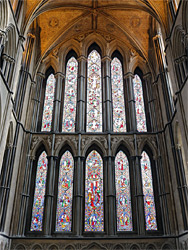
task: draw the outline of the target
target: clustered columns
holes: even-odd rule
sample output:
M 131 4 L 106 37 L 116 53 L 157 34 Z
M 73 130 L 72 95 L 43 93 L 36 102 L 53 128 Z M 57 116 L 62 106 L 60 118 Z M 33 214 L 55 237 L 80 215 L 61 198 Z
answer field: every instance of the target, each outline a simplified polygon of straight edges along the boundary
M 64 91 L 65 81 L 65 75 L 59 72 L 58 71 L 55 75 L 56 81 L 55 96 L 54 101 L 53 114 L 53 118 L 52 131 L 57 132 L 59 131 L 60 123 L 61 104 L 61 100 L 62 96 L 61 95 L 62 91 L 62 87 Z
M 102 79 L 103 85 L 102 83 L 103 89 L 103 102 L 105 113 L 103 114 L 104 118 L 103 117 L 104 123 L 104 132 L 109 132 L 113 130 L 112 121 L 112 97 L 111 78 L 111 58 L 110 58 L 107 56 L 106 56 L 102 58 Z
M 130 130 L 131 132 L 136 131 L 137 127 L 136 120 L 135 101 L 134 94 L 133 84 L 133 80 L 134 76 L 133 73 L 129 72 L 124 75 L 125 86 L 127 86 L 127 90 L 128 94 L 127 96 L 128 98 L 129 118 Z
M 86 88 L 87 70 L 87 58 L 83 55 L 79 57 L 77 61 L 78 61 L 78 79 L 77 98 L 77 107 L 76 122 L 76 131 L 80 132 L 84 132 L 85 130 L 85 121 L 84 123 L 86 116 L 85 118 L 86 96 Z

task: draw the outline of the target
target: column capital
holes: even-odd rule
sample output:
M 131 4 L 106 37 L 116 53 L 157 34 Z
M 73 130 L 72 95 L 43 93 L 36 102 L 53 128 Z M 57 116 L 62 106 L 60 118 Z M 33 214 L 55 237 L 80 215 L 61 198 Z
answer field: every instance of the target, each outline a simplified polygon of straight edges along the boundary
M 36 39 L 35 38 L 37 37 L 35 35 L 29 32 L 28 34 L 27 32 L 27 37 L 30 38 Z
M 78 57 L 77 60 L 78 62 L 83 61 L 87 61 L 87 57 L 83 55 L 82 55 Z
M 65 74 L 64 74 L 61 72 L 56 72 L 54 76 L 57 80 L 58 77 L 65 78 Z
M 107 61 L 111 62 L 112 60 L 109 56 L 105 55 L 101 60 L 101 62 Z
M 134 78 L 134 74 L 132 72 L 128 72 L 124 74 L 124 79 L 131 78 L 129 77 Z

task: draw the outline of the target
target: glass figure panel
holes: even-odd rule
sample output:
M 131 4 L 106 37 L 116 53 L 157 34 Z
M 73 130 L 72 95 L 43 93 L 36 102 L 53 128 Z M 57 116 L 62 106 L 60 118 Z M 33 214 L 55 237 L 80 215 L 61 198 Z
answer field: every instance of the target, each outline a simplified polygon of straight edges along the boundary
M 87 73 L 88 77 L 87 84 L 87 122 L 86 131 L 89 132 L 102 132 L 102 94 L 101 73 L 101 58 L 99 54 L 96 50 L 94 50 L 89 54 L 88 59 L 88 66 Z
M 85 191 L 85 231 L 104 231 L 103 206 L 103 161 L 99 153 L 95 150 L 93 150 L 88 156 L 86 160 L 86 170 Z
M 130 192 L 130 186 L 129 163 L 127 157 L 124 153 L 123 151 L 118 151 L 120 152 L 116 155 L 115 162 L 115 171 L 116 191 L 116 197 L 117 217 L 117 231 L 133 231 L 132 220 L 131 197 Z
M 135 100 L 136 117 L 137 125 L 137 130 L 140 132 L 147 132 L 146 121 L 145 108 L 143 94 L 142 82 L 139 76 L 137 75 L 136 74 L 133 80 L 133 85 Z
M 45 97 L 43 110 L 42 125 L 41 131 L 47 131 L 47 132 L 51 131 L 52 120 L 53 110 L 54 95 L 55 91 L 55 82 L 56 82 L 55 78 L 53 74 L 50 74 L 47 80 L 46 86 Z
M 156 213 L 153 188 L 152 174 L 151 169 L 151 165 L 149 157 L 145 151 L 144 150 L 142 154 L 141 165 L 142 181 L 143 185 L 144 203 L 145 214 L 146 226 L 146 230 L 157 230 Z
M 71 231 L 72 215 L 72 205 L 73 185 L 73 180 L 74 164 L 74 160 L 72 154 L 68 151 L 66 151 L 63 155 L 60 162 L 59 172 L 58 193 L 57 203 L 56 224 L 56 231 Z
M 114 132 L 126 132 L 126 126 L 125 107 L 124 99 L 123 80 L 122 65 L 119 59 L 115 57 L 112 61 L 111 66 L 111 72 L 112 86 L 112 90 L 113 110 L 113 128 Z
M 42 231 L 43 216 L 44 210 L 44 204 L 46 185 L 47 170 L 48 166 L 47 155 L 45 151 L 43 151 L 38 160 L 36 176 L 35 187 L 34 199 L 33 204 L 32 215 L 31 226 L 30 230 L 33 231 Z
M 76 110 L 77 90 L 77 81 L 78 65 L 77 60 L 73 57 L 72 57 L 68 60 L 67 64 L 66 69 L 65 92 L 64 103 L 63 115 L 63 119 L 62 130 L 64 132 L 75 132 L 75 126 Z

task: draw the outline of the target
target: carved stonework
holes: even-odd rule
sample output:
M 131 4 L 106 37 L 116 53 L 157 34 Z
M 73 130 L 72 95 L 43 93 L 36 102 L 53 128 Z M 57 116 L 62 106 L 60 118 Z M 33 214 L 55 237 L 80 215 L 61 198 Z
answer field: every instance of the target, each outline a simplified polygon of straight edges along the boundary
M 92 147 L 91 142 L 98 142 L 100 146 L 101 145 L 106 151 L 108 148 L 108 146 L 107 139 L 101 136 L 97 137 L 99 136 L 91 136 L 93 137 L 82 138 L 82 142 L 81 144 L 82 148 L 82 152 L 84 152 L 84 149 L 89 145 L 90 147 L 91 145 Z
M 32 150 L 33 150 L 37 144 L 41 141 L 41 138 L 39 136 L 35 136 L 32 138 L 31 149 Z

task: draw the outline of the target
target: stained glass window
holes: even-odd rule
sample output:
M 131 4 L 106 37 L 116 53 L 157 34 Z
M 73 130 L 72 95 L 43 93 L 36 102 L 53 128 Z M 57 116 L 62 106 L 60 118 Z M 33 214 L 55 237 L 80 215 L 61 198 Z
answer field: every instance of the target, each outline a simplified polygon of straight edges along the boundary
M 101 75 L 101 58 L 99 54 L 96 50 L 94 50 L 89 54 L 88 59 L 88 66 L 87 75 L 88 75 L 87 88 L 87 132 L 102 132 L 102 96 Z
M 144 150 L 142 154 L 141 165 L 142 178 L 143 186 L 144 202 L 145 214 L 146 226 L 146 230 L 157 230 L 156 213 L 154 197 L 153 188 L 152 174 L 151 169 L 151 165 L 149 157 L 145 151 Z
M 115 170 L 116 190 L 116 197 L 117 217 L 117 231 L 132 231 L 132 218 L 131 201 L 130 188 L 129 167 L 129 163 L 127 158 L 123 151 L 118 151 L 120 152 L 116 155 L 115 162 Z
M 33 231 L 42 231 L 43 214 L 44 210 L 44 203 L 46 186 L 47 168 L 48 167 L 47 154 L 43 151 L 38 160 L 37 168 L 35 185 L 35 189 L 33 205 L 32 213 L 31 228 L 30 230 Z
M 56 231 L 71 231 L 72 213 L 72 203 L 73 183 L 73 182 L 74 160 L 71 153 L 67 150 L 63 155 L 60 162 L 59 174 L 58 191 L 57 205 L 56 222 Z
M 74 132 L 75 130 L 75 125 L 76 109 L 77 89 L 77 79 L 78 65 L 77 60 L 73 57 L 71 57 L 67 63 L 66 71 L 65 90 L 64 107 L 63 114 L 63 118 L 62 131 L 65 132 Z
M 133 84 L 135 100 L 136 117 L 137 125 L 137 130 L 140 132 L 145 132 L 147 131 L 146 122 L 145 108 L 144 103 L 143 93 L 142 82 L 139 76 L 137 75 L 136 74 L 133 80 Z
M 123 84 L 123 80 L 122 65 L 119 59 L 115 57 L 112 61 L 111 66 L 111 72 L 112 86 L 112 90 L 113 110 L 113 128 L 114 132 L 126 132 L 126 125 L 125 110 L 124 97 Z
M 101 157 L 97 151 L 93 150 L 88 156 L 86 160 L 86 173 L 85 194 L 85 231 L 102 231 L 104 230 L 103 209 L 103 162 Z
M 53 108 L 54 95 L 55 89 L 55 78 L 53 74 L 52 74 L 48 77 L 46 85 L 45 98 L 43 112 L 42 122 L 42 126 L 41 130 L 44 131 L 51 131 L 52 120 Z

